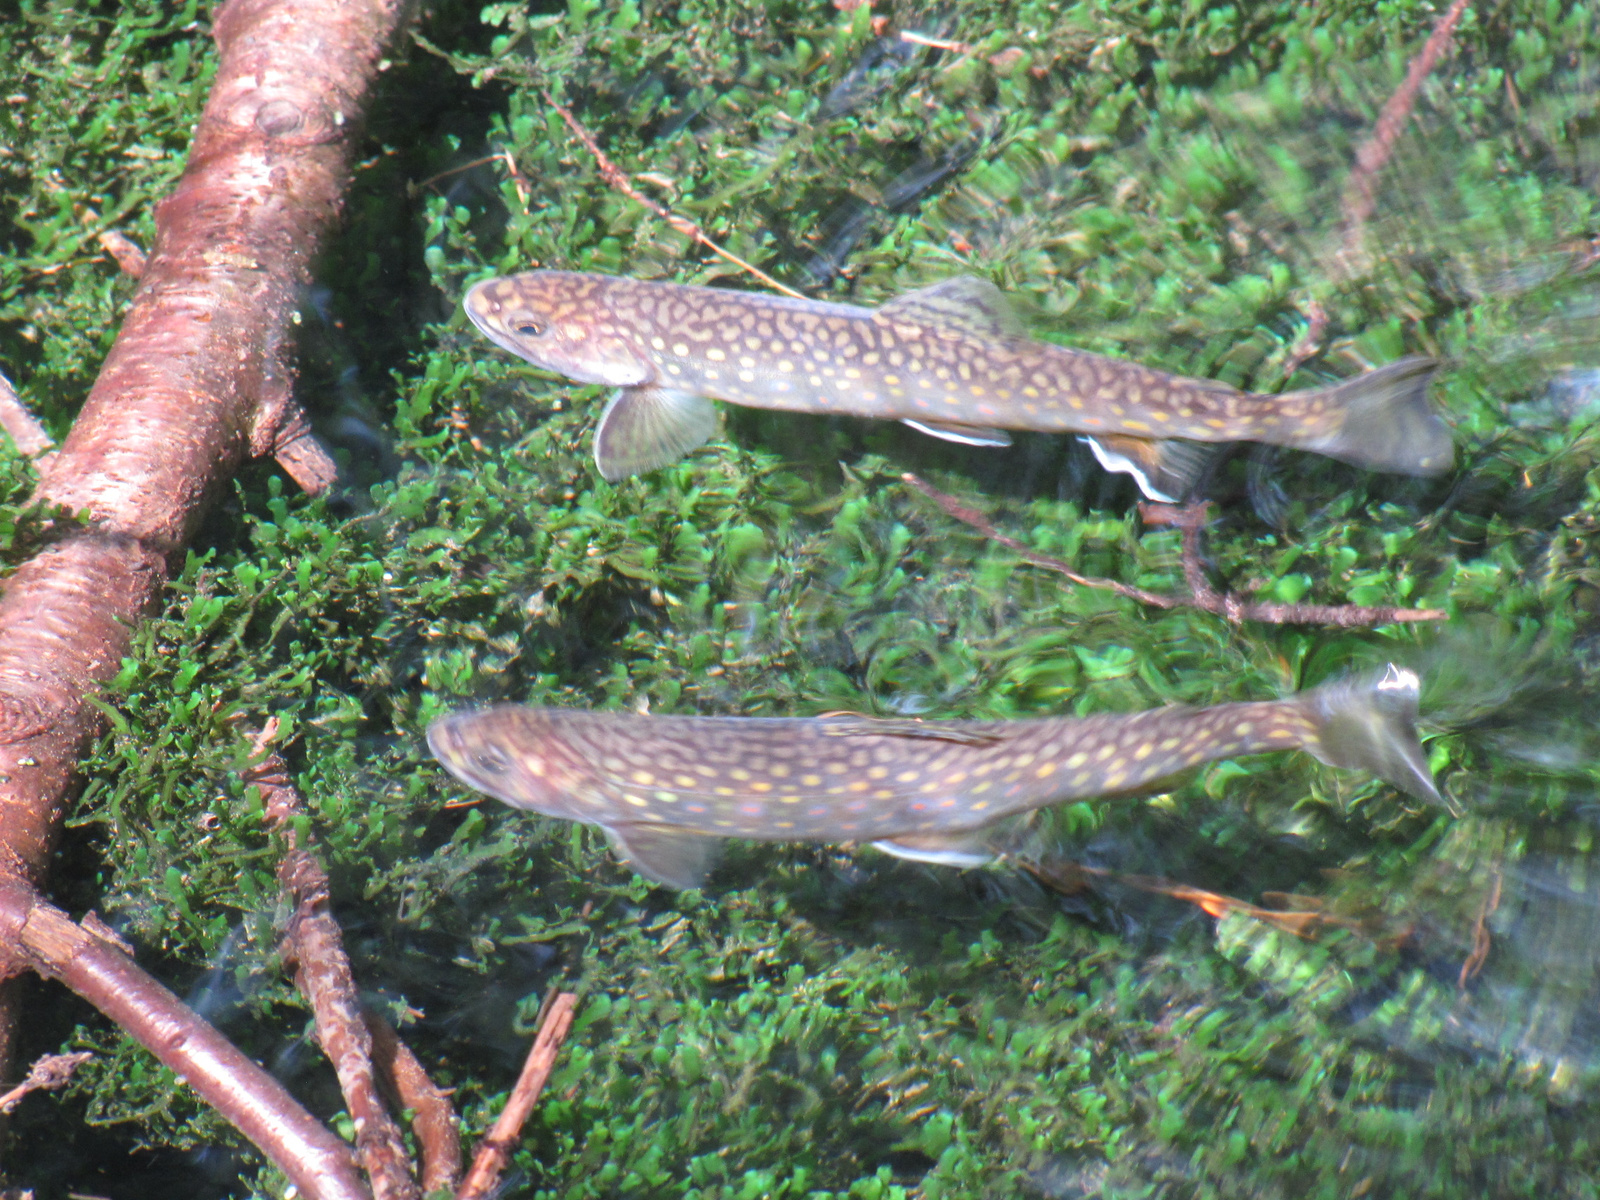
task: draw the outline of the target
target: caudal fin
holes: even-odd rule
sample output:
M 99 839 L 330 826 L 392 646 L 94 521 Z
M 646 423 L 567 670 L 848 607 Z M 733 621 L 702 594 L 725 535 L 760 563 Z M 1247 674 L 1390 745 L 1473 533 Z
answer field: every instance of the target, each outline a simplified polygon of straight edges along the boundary
M 1282 400 L 1301 399 L 1307 404 L 1314 432 L 1295 442 L 1297 446 L 1373 470 L 1416 475 L 1434 475 L 1449 469 L 1455 459 L 1451 433 L 1429 404 L 1427 392 L 1438 362 L 1425 356 L 1409 356 L 1330 387 L 1285 395 Z
M 1390 663 L 1381 674 L 1340 681 L 1308 692 L 1301 698 L 1316 727 L 1317 742 L 1305 748 L 1330 765 L 1363 769 L 1413 796 L 1436 803 L 1443 803 L 1415 730 L 1420 686 L 1416 673 Z

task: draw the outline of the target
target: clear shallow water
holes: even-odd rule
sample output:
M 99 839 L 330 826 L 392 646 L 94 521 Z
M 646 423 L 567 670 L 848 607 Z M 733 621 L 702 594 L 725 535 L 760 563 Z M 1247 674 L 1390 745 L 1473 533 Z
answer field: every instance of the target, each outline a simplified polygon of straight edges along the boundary
M 1272 391 L 1321 308 L 1321 349 L 1292 382 L 1307 387 L 1413 351 L 1445 360 L 1434 397 L 1458 433 L 1459 470 L 1437 481 L 1377 477 L 1305 456 L 1244 449 L 1213 477 L 1207 565 L 1217 583 L 1256 597 L 1446 607 L 1442 626 L 1364 632 L 1229 624 L 1070 587 L 948 520 L 898 481 L 909 468 L 991 511 L 1004 530 L 1088 573 L 1179 591 L 1177 535 L 1139 524 L 1130 485 L 1104 475 L 1074 440 L 1028 436 L 1006 453 L 963 449 L 866 423 L 733 411 L 723 442 L 652 478 L 606 487 L 586 459 L 600 395 L 531 373 L 455 323 L 415 335 L 397 378 L 347 373 L 394 302 L 355 267 L 396 189 L 364 191 L 325 313 L 328 424 L 381 486 L 346 496 L 350 524 L 247 483 L 242 532 L 217 533 L 116 701 L 131 728 L 101 751 L 81 852 L 128 936 L 171 955 L 171 977 L 325 1113 L 338 1107 L 272 958 L 280 915 L 257 821 L 229 779 L 236 734 L 193 714 L 220 700 L 299 721 L 291 752 L 326 846 L 364 984 L 421 1012 L 412 1040 L 479 1128 L 512 1078 L 540 995 L 562 981 L 586 997 L 566 1058 L 518 1161 L 518 1195 L 1582 1195 L 1595 1171 L 1595 612 L 1594 266 L 1595 96 L 1585 29 L 1560 12 L 1501 27 L 1471 19 L 1398 144 L 1360 254 L 1343 254 L 1339 200 L 1355 153 L 1433 14 L 1180 12 L 963 5 L 924 25 L 899 12 L 883 31 L 819 5 L 582 13 L 526 30 L 497 9 L 508 44 L 464 67 L 495 72 L 453 160 L 445 136 L 413 179 L 508 148 L 519 176 L 488 162 L 425 188 L 423 260 L 435 276 L 407 311 L 443 314 L 470 277 L 537 264 L 753 286 L 607 187 L 536 91 L 553 86 L 636 182 L 796 288 L 868 304 L 963 270 L 988 275 L 1018 299 L 1036 336 Z M 1452 808 L 1436 811 L 1296 756 L 1223 763 L 1164 796 L 1069 807 L 1021 831 L 1016 851 L 1084 885 L 1061 892 L 1012 866 L 961 874 L 828 847 L 737 845 L 704 895 L 652 891 L 617 867 L 595 834 L 490 807 L 444 810 L 461 793 L 428 763 L 416 734 L 443 708 L 501 699 L 707 713 L 1019 716 L 1269 697 L 1392 658 L 1425 674 L 1428 747 Z M 100 1032 L 111 1065 L 81 1106 L 169 1149 L 164 1166 L 207 1144 L 216 1190 L 239 1173 L 221 1131 Z M 1218 919 L 1170 892 L 1181 887 L 1318 922 L 1235 911 Z M 164 642 L 205 664 L 186 714 Z M 147 885 L 171 866 L 187 880 L 186 910 Z M 898 40 L 901 27 L 968 48 L 938 51 Z M 221 825 L 180 819 L 207 805 Z

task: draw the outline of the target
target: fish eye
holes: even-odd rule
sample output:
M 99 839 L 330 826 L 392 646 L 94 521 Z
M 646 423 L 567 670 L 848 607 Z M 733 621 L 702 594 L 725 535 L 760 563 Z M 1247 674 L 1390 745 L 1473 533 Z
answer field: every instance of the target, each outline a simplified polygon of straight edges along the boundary
M 547 326 L 529 318 L 523 317 L 516 320 L 511 327 L 513 332 L 521 336 L 533 338 L 540 337 L 546 332 Z
M 510 768 L 510 762 L 504 753 L 494 746 L 484 746 L 473 753 L 474 765 L 479 769 L 489 774 L 501 774 Z

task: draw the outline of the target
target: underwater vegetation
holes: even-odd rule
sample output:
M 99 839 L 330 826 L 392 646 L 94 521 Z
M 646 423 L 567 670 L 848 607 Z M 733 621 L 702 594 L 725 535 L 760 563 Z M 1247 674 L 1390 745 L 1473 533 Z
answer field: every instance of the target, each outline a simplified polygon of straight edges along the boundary
M 516 1155 L 507 1194 L 557 1197 L 1591 1196 L 1600 1173 L 1596 830 L 1600 491 L 1596 257 L 1600 103 L 1590 11 L 1562 3 L 1469 8 L 1383 172 L 1359 239 L 1341 217 L 1351 162 L 1437 15 L 1430 4 L 970 3 L 572 2 L 433 7 L 388 76 L 347 223 L 303 309 L 303 395 L 347 471 L 336 496 L 306 501 L 266 465 L 243 472 L 102 702 L 109 719 L 59 865 L 61 902 L 98 910 L 166 980 L 336 1124 L 349 1124 L 281 963 L 277 853 L 237 772 L 270 717 L 323 845 L 356 971 L 479 1135 L 503 1105 L 543 996 L 560 986 L 581 996 L 562 1061 Z M 1140 520 L 1135 487 L 1070 436 L 1016 431 L 1009 447 L 966 447 L 853 416 L 727 408 L 724 437 L 641 478 L 601 479 L 590 453 L 606 390 L 546 373 L 485 343 L 459 306 L 478 280 L 542 268 L 765 291 L 745 270 L 612 185 L 551 102 L 578 118 L 638 191 L 806 297 L 867 308 L 959 274 L 987 278 L 1021 308 L 1032 338 L 1258 394 L 1324 387 L 1412 354 L 1440 361 L 1431 402 L 1454 436 L 1454 467 L 1435 478 L 1383 475 L 1293 449 L 1243 446 L 1208 468 L 1207 575 L 1251 600 L 1442 609 L 1445 620 L 1366 629 L 1259 624 L 1070 585 L 953 519 L 900 479 L 912 470 L 1081 573 L 1167 593 L 1184 586 L 1179 532 Z M 1423 747 L 1446 807 L 1300 754 L 1225 758 L 1153 797 L 1075 800 L 1036 817 L 1008 861 L 964 873 L 856 849 L 733 841 L 703 890 L 664 891 L 617 864 L 597 830 L 479 803 L 430 758 L 422 731 L 449 711 L 506 702 L 621 713 L 997 721 L 1271 700 L 1396 661 L 1420 676 Z M 210 70 L 199 11 L 150 1 L 113 7 L 39 3 L 0 29 L 1 123 L 7 255 L 0 259 L 0 352 L 27 402 L 58 435 L 68 426 L 133 288 L 89 241 L 82 210 L 124 215 L 136 240 L 174 176 Z M 283 1195 L 283 1182 L 164 1068 L 71 1000 L 27 1031 L 25 1050 L 96 1050 L 63 1097 L 19 1110 L 6 1170 L 39 1193 Z M 37 538 L 27 460 L 0 450 L 0 547 L 14 564 Z M 1209 912 L 1146 886 L 1171 880 L 1249 905 Z

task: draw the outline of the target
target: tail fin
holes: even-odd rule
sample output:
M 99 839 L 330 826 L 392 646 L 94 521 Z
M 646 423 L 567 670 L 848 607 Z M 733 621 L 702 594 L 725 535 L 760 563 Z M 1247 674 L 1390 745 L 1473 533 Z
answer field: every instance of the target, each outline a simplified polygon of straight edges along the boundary
M 1450 432 L 1428 403 L 1427 391 L 1438 362 L 1423 356 L 1409 356 L 1327 388 L 1291 393 L 1281 399 L 1298 398 L 1310 405 L 1315 432 L 1295 442 L 1296 446 L 1374 470 L 1416 475 L 1438 474 L 1450 468 L 1455 457 Z
M 1360 768 L 1420 799 L 1443 804 L 1415 731 L 1420 684 L 1415 672 L 1389 664 L 1381 675 L 1341 681 L 1315 689 L 1301 697 L 1317 729 L 1317 744 L 1305 748 L 1329 765 Z

